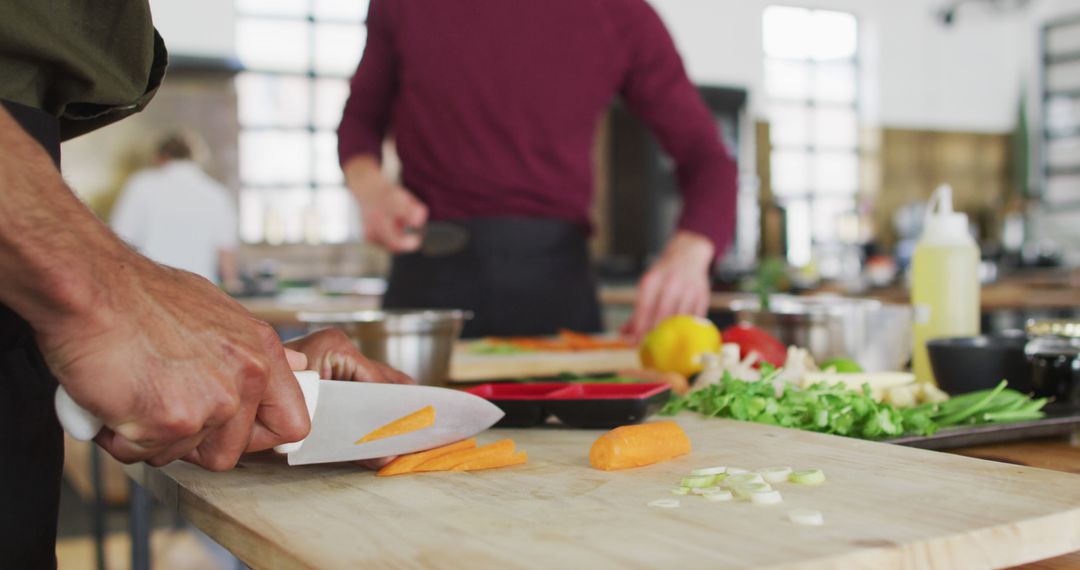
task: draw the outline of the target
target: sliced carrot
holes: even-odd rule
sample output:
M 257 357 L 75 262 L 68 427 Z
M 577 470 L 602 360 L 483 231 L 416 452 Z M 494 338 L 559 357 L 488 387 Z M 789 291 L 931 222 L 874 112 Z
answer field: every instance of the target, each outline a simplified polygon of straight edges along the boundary
M 590 350 L 621 349 L 632 348 L 632 345 L 621 339 L 599 338 L 591 335 L 580 333 L 562 328 L 559 332 L 560 341 L 570 350 Z
M 526 463 L 528 459 L 527 452 L 523 451 L 509 456 L 503 455 L 490 455 L 473 459 L 457 465 L 450 470 L 454 471 L 472 471 L 504 467 Z
M 679 425 L 671 421 L 662 421 L 653 423 L 618 427 L 604 434 L 595 441 L 590 451 L 590 463 L 594 468 L 607 471 L 642 466 L 668 460 L 691 452 L 691 441 Z
M 476 448 L 476 438 L 471 438 L 451 444 L 398 457 L 382 468 L 377 472 L 377 476 L 392 476 L 411 472 L 416 467 L 424 462 L 453 452 Z
M 499 346 L 508 346 L 524 351 L 576 352 L 578 351 L 607 350 L 633 348 L 632 345 L 620 339 L 601 338 L 591 335 L 563 329 L 559 331 L 558 338 L 540 337 L 488 337 L 483 340 L 488 344 Z
M 385 438 L 401 435 L 429 427 L 434 424 L 436 416 L 434 408 L 430 405 L 380 427 L 353 443 L 357 445 Z
M 476 461 L 489 456 L 511 456 L 514 451 L 514 441 L 507 439 L 473 449 L 468 449 L 454 452 L 425 461 L 413 469 L 413 472 L 443 471 L 452 469 L 459 464 Z

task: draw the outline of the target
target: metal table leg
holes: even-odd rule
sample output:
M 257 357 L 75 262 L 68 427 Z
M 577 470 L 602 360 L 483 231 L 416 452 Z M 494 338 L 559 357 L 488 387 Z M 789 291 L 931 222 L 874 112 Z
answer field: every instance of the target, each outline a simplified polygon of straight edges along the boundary
M 105 509 L 101 468 L 101 459 L 100 450 L 95 443 L 89 442 L 91 464 L 90 464 L 92 487 L 92 528 L 95 550 L 95 563 L 98 570 L 106 570 L 105 549 Z
M 132 481 L 129 486 L 130 490 L 130 513 L 129 526 L 131 542 L 131 570 L 150 570 L 151 566 L 150 540 L 152 520 L 152 499 L 147 491 L 140 485 Z

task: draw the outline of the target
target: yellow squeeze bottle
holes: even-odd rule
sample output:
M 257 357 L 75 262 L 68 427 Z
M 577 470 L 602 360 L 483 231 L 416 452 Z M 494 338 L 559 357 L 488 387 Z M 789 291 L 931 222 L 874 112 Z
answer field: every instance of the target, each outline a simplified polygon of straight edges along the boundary
M 926 347 L 926 341 L 936 338 L 978 335 L 980 330 L 980 288 L 978 269 L 980 255 L 978 247 L 968 230 L 968 220 L 965 214 L 952 211 L 952 187 L 943 184 L 936 190 L 927 207 L 922 234 L 913 254 L 911 295 L 914 313 L 913 336 L 913 372 L 919 382 L 935 382 Z

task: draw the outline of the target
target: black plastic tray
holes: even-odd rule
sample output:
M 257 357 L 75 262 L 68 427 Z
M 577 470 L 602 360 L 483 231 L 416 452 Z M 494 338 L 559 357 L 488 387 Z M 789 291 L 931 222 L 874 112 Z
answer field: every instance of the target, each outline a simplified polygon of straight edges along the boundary
M 506 415 L 496 426 L 503 427 L 532 427 L 545 423 L 552 415 L 565 425 L 582 428 L 608 428 L 640 422 L 660 409 L 670 396 L 670 386 L 662 383 L 613 384 L 601 383 L 550 383 L 522 384 L 488 383 L 468 389 L 467 392 L 487 399 L 502 409 Z

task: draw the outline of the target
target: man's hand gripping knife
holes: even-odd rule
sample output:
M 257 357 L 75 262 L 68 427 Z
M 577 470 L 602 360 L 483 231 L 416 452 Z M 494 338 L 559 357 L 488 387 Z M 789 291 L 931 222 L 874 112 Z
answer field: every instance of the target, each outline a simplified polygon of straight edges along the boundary
M 210 282 L 189 273 L 158 265 L 130 250 L 74 196 L 43 149 L 0 108 L 0 270 L 6 282 L 0 290 L 0 302 L 10 307 L 30 324 L 50 370 L 77 403 L 104 421 L 105 427 L 95 439 L 109 453 L 123 462 L 145 461 L 156 467 L 180 458 L 213 470 L 233 468 L 241 454 L 304 438 L 311 427 L 305 404 L 291 370 L 307 365 L 302 354 L 289 357 L 271 327 L 255 318 Z

